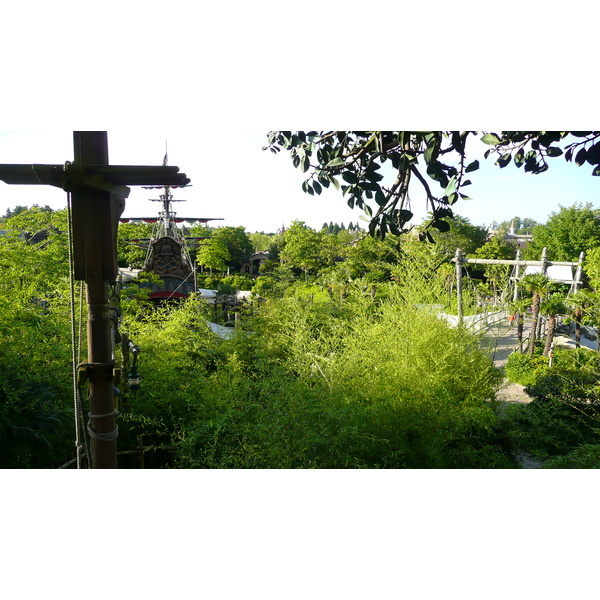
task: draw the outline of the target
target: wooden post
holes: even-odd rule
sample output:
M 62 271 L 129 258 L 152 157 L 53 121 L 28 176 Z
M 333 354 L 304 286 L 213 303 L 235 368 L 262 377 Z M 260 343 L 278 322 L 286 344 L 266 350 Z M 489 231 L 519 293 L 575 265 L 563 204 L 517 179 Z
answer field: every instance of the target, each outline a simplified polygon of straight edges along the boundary
M 458 322 L 458 326 L 462 328 L 463 322 L 463 308 L 462 285 L 462 254 L 461 249 L 457 248 L 455 256 L 456 279 L 457 281 L 457 300 Z
M 547 255 L 548 257 L 548 252 L 546 247 L 544 247 L 542 251 L 542 253 L 540 261 L 541 273 L 546 276 L 547 276 L 548 261 Z
M 108 302 L 109 298 L 108 281 L 116 279 L 116 245 L 112 237 L 113 227 L 111 206 L 113 200 L 109 191 L 77 188 L 72 192 L 75 266 L 77 279 L 85 279 L 87 290 L 88 318 L 88 371 L 89 383 L 91 452 L 92 468 L 117 468 L 116 449 L 116 437 L 118 430 L 116 426 L 113 381 L 114 365 Z M 107 132 L 74 132 L 74 161 L 81 165 L 108 165 Z
M 515 267 L 515 276 L 513 296 L 513 301 L 517 303 L 518 297 L 518 282 L 520 274 L 520 266 L 518 263 Z M 518 261 L 520 260 L 520 256 L 521 252 L 520 250 L 521 249 L 517 250 L 516 259 Z
M 585 253 L 582 251 L 580 254 L 575 276 L 575 281 L 573 287 L 574 294 L 577 292 L 582 282 L 582 267 L 585 256 Z

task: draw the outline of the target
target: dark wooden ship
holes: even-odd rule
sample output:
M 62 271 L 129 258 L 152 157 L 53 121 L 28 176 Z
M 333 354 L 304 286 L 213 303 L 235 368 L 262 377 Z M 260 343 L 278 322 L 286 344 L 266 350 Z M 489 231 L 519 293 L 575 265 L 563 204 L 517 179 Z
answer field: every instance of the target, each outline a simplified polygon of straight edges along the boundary
M 184 298 L 193 293 L 197 289 L 195 267 L 190 256 L 188 245 L 198 245 L 205 238 L 199 237 L 185 237 L 178 224 L 187 223 L 191 224 L 204 223 L 215 220 L 223 220 L 215 218 L 178 217 L 172 206 L 174 202 L 181 202 L 185 200 L 175 200 L 171 191 L 173 186 L 149 186 L 144 189 L 162 189 L 163 193 L 157 198 L 150 201 L 162 202 L 162 209 L 157 217 L 125 218 L 119 220 L 124 223 L 140 221 L 154 224 L 150 239 L 128 241 L 137 245 L 144 245 L 147 249 L 145 261 L 142 271 L 156 274 L 161 279 L 157 282 L 143 285 L 150 288 L 149 298 L 157 304 L 167 301 Z

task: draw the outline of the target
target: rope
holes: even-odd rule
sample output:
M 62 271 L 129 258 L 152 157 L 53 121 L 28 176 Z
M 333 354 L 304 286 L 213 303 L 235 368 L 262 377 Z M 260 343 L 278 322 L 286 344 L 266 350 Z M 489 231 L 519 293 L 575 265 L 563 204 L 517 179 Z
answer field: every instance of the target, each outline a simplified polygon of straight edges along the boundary
M 82 445 L 80 439 L 81 424 L 80 423 L 80 398 L 79 389 L 77 385 L 77 345 L 76 334 L 75 311 L 75 293 L 74 270 L 74 261 L 72 248 L 73 240 L 73 234 L 71 208 L 71 194 L 67 191 L 68 242 L 68 260 L 69 268 L 70 302 L 71 340 L 72 362 L 73 394 L 75 424 L 75 442 L 77 457 L 77 468 L 81 469 L 81 453 Z
M 184 283 L 186 283 L 189 278 L 193 276 L 193 270 L 179 285 L 170 295 L 167 299 L 168 300 L 182 287 Z
M 89 419 L 87 425 L 87 430 L 91 438 L 92 438 L 104 441 L 111 441 L 117 439 L 119 431 L 118 425 L 115 425 L 115 429 L 110 432 L 106 433 L 98 432 L 92 428 L 91 424 L 91 420 L 96 418 L 100 418 L 113 416 L 117 414 L 116 408 L 115 410 L 102 414 L 94 414 L 88 413 Z

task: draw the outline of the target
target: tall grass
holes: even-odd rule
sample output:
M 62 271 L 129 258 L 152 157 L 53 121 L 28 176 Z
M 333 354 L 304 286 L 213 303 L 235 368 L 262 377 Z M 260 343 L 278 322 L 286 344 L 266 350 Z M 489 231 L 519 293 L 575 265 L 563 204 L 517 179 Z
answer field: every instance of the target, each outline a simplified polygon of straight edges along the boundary
M 180 465 L 189 467 L 334 468 L 352 467 L 471 468 L 512 466 L 497 428 L 495 413 L 486 399 L 492 398 L 500 379 L 489 358 L 480 349 L 477 339 L 465 332 L 452 329 L 420 306 L 432 299 L 427 282 L 418 278 L 385 289 L 385 301 L 376 302 L 358 286 L 349 290 L 345 300 L 316 294 L 309 298 L 292 295 L 266 304 L 252 324 L 254 335 L 238 337 L 223 347 L 224 362 L 209 376 L 211 383 L 197 399 L 201 406 L 197 422 L 187 429 L 181 444 Z

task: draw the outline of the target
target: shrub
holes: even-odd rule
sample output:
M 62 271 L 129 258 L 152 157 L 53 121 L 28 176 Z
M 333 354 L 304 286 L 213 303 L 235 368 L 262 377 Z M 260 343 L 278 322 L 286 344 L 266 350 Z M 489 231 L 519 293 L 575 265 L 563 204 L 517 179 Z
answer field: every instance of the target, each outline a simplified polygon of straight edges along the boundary
M 388 301 L 380 306 L 365 294 L 352 291 L 343 303 L 326 293 L 307 298 L 302 287 L 300 293 L 264 304 L 251 326 L 256 335 L 236 338 L 222 345 L 228 357 L 210 376 L 210 384 L 203 387 L 198 421 L 187 428 L 180 444 L 179 461 L 185 467 L 336 468 L 473 468 L 513 466 L 490 402 L 500 379 L 489 358 L 481 352 L 476 338 L 450 328 L 443 322 L 414 308 L 414 297 L 391 285 Z
M 544 468 L 567 469 L 577 469 L 600 468 L 600 444 L 584 444 L 565 455 L 554 458 L 545 463 Z
M 538 354 L 531 355 L 514 352 L 508 356 L 505 368 L 505 374 L 510 381 L 526 386 L 533 386 L 540 377 L 548 372 L 548 359 Z

